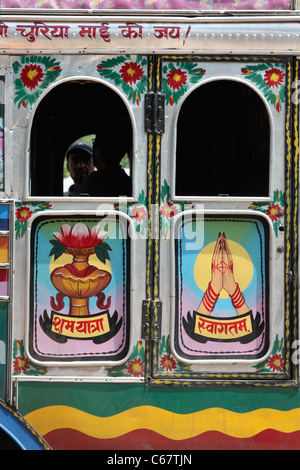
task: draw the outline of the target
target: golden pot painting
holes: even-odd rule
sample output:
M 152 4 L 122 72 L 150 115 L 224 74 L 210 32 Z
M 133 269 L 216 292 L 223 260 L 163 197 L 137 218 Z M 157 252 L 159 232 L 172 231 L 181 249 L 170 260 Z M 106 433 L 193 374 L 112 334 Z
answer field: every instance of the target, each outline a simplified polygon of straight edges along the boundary
M 46 364 L 56 362 L 68 364 L 75 361 L 109 362 L 123 360 L 128 353 L 130 340 L 130 295 L 128 277 L 130 271 L 129 246 L 130 240 L 127 236 L 129 228 L 129 219 L 120 212 L 100 215 L 67 215 L 47 214 L 33 220 L 31 231 L 31 243 L 32 251 L 30 277 L 30 326 L 28 330 L 28 346 L 31 357 Z
M 67 224 L 61 225 L 61 233 L 57 232 L 53 233 L 55 240 L 51 240 L 53 247 L 50 253 L 56 259 L 63 254 L 68 254 L 73 256 L 73 262 L 58 267 L 53 270 L 51 274 L 51 282 L 57 290 L 56 301 L 52 296 L 50 300 L 51 306 L 54 310 L 59 311 L 64 307 L 64 297 L 67 296 L 70 300 L 69 316 L 89 316 L 89 298 L 97 296 L 97 307 L 102 310 L 110 307 L 110 296 L 105 303 L 105 295 L 103 291 L 111 281 L 111 275 L 108 271 L 101 269 L 89 264 L 89 257 L 95 253 L 101 262 L 105 262 L 109 257 L 108 251 L 110 250 L 109 245 L 103 240 L 107 237 L 107 232 L 101 230 L 101 225 L 96 225 L 91 228 L 82 223 L 77 223 L 72 227 Z

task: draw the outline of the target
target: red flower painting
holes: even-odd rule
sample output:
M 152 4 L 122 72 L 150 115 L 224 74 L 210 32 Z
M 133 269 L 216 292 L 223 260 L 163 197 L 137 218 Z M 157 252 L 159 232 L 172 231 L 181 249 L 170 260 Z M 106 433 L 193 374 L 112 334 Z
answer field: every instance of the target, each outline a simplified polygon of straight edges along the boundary
M 272 68 L 268 70 L 267 70 L 264 75 L 264 80 L 266 84 L 269 88 L 276 87 L 278 87 L 283 83 L 285 75 L 284 72 L 277 68 Z
M 128 367 L 128 373 L 134 377 L 143 376 L 144 372 L 144 365 L 141 360 L 142 359 L 138 358 L 131 361 Z
M 120 72 L 121 76 L 123 80 L 127 83 L 131 85 L 136 83 L 136 82 L 140 80 L 144 73 L 144 71 L 142 67 L 138 64 L 134 62 L 127 62 L 121 67 Z
M 31 90 L 35 89 L 43 79 L 44 75 L 42 68 L 39 65 L 35 64 L 29 64 L 24 67 L 20 75 L 21 80 L 24 86 L 30 89 Z
M 276 354 L 270 358 L 267 365 L 268 365 L 269 368 L 275 372 L 279 372 L 283 370 L 283 358 L 280 354 Z
M 162 358 L 160 362 L 160 366 L 164 368 L 167 371 L 171 371 L 176 368 L 177 368 L 177 366 L 175 361 L 170 354 L 165 354 Z
M 20 220 L 21 224 L 22 224 L 32 216 L 32 212 L 29 207 L 24 206 L 20 206 L 16 211 L 16 219 L 19 220 Z
M 171 70 L 167 75 L 167 82 L 170 87 L 175 90 L 177 90 L 183 86 L 187 81 L 187 72 L 177 68 L 178 69 Z
M 28 364 L 29 364 L 28 358 L 17 356 L 13 363 L 14 371 L 19 373 L 24 372 L 30 368 Z
M 281 207 L 277 204 L 273 204 L 268 207 L 266 212 L 269 217 L 271 220 L 276 222 L 279 217 L 280 217 Z

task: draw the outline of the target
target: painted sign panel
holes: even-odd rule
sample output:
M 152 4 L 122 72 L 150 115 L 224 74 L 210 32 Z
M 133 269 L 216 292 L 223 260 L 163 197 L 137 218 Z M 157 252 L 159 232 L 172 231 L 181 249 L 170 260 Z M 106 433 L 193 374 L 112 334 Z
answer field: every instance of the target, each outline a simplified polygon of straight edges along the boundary
M 261 217 L 239 215 L 229 216 L 218 216 L 194 214 L 190 213 L 178 218 L 175 225 L 176 302 L 176 309 L 174 346 L 177 354 L 184 360 L 227 359 L 246 359 L 251 360 L 260 358 L 267 352 L 269 343 L 268 278 L 268 237 L 269 229 L 268 222 Z
M 128 352 L 129 334 L 129 307 L 128 284 L 129 266 L 128 251 L 129 237 L 126 217 L 116 214 L 103 217 L 39 217 L 33 222 L 31 240 L 31 296 L 29 322 L 29 352 L 33 358 L 43 362 L 52 361 L 122 361 Z

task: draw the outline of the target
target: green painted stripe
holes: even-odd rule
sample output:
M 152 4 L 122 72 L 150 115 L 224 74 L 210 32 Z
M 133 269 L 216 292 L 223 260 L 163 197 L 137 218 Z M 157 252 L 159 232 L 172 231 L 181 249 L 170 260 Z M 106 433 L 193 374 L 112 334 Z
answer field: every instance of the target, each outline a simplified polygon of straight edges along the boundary
M 216 407 L 242 413 L 251 411 L 261 408 L 270 408 L 285 411 L 300 407 L 300 391 L 294 390 L 236 389 L 188 389 L 154 388 L 146 387 L 142 384 L 116 384 L 72 383 L 20 382 L 19 387 L 19 411 L 25 415 L 36 409 L 54 405 L 66 405 L 97 416 L 111 416 L 131 408 L 146 405 L 153 406 L 176 413 L 183 414 L 190 413 Z

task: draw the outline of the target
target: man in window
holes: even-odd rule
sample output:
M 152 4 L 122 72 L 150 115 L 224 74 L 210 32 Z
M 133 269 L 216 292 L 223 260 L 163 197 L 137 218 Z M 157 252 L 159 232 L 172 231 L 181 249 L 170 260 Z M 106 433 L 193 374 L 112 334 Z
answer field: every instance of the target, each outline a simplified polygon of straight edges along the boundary
M 91 145 L 85 142 L 80 142 L 80 141 L 72 144 L 68 149 L 66 153 L 67 164 L 67 168 L 74 182 L 70 187 L 68 191 L 65 195 L 71 196 L 75 196 L 79 188 L 83 181 L 88 175 L 94 171 L 93 156 L 93 150 Z
M 121 125 L 117 126 L 109 122 L 103 123 L 97 133 L 93 145 L 93 153 L 94 163 L 96 170 L 87 177 L 81 186 L 78 195 L 86 195 L 95 197 L 116 196 L 131 196 L 132 188 L 131 179 L 120 166 L 120 161 L 126 154 L 130 155 L 132 134 L 131 126 L 130 122 L 125 121 Z

